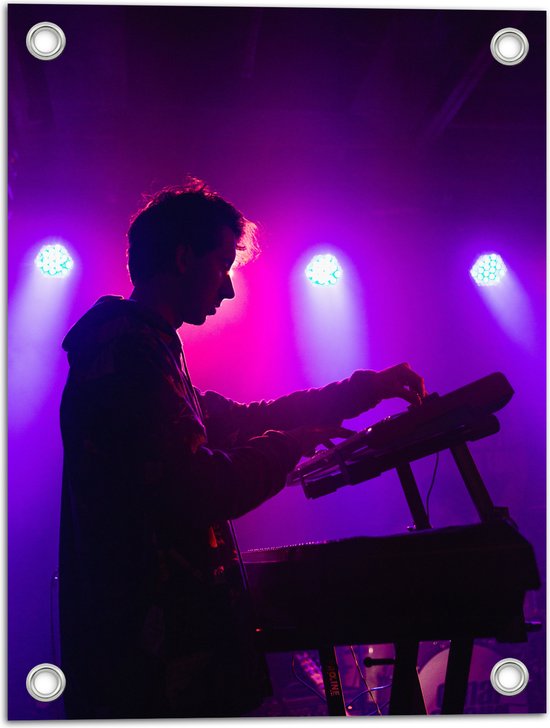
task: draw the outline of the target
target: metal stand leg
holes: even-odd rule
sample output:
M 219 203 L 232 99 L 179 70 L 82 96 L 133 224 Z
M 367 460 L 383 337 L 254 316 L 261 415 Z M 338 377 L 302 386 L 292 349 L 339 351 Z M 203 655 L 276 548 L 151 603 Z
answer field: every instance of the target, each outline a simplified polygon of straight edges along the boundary
M 427 713 L 417 672 L 418 642 L 403 641 L 395 644 L 396 657 L 392 683 L 389 711 L 389 715 L 423 715 Z
M 497 512 L 490 495 L 483 481 L 466 443 L 459 443 L 451 447 L 450 450 L 468 491 L 482 522 L 487 522 L 493 520 Z
M 339 671 L 334 647 L 330 646 L 324 646 L 319 648 L 319 656 L 321 665 L 327 703 L 328 716 L 339 716 L 346 715 L 345 704 L 341 684 Z
M 451 642 L 446 673 L 445 682 L 444 693 L 442 705 L 442 714 L 463 714 L 468 684 L 468 680 L 473 647 L 473 638 L 462 638 Z
M 397 466 L 396 469 L 413 519 L 414 525 L 416 530 L 425 530 L 431 528 L 426 511 L 424 507 L 412 469 L 409 463 L 404 463 Z

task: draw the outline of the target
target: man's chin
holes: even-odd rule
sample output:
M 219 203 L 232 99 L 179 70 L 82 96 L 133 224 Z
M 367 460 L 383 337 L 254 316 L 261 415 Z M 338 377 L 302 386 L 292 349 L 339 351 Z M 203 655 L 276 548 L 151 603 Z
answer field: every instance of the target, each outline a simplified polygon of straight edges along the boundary
M 190 325 L 196 326 L 200 326 L 204 324 L 206 320 L 208 314 L 203 314 L 195 316 L 189 316 L 183 320 L 183 323 Z

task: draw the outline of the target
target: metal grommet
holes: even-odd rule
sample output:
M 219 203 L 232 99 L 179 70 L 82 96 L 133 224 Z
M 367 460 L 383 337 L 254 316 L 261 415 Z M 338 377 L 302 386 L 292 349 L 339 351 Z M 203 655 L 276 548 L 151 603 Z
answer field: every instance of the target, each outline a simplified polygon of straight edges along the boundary
M 529 45 L 527 37 L 519 30 L 515 28 L 503 28 L 494 35 L 491 41 L 491 52 L 494 58 L 500 63 L 506 65 L 516 65 L 523 61 L 527 55 L 529 50 Z
M 57 58 L 63 51 L 66 44 L 66 39 L 63 30 L 56 24 L 49 22 L 40 22 L 31 27 L 26 36 L 26 42 L 27 48 L 32 55 L 41 60 L 51 60 Z
M 490 677 L 490 681 L 494 689 L 499 693 L 506 696 L 513 696 L 518 694 L 524 690 L 529 680 L 529 674 L 526 666 L 519 660 L 512 658 L 506 658 L 496 663 L 492 669 Z
M 26 683 L 26 687 L 29 694 L 35 699 L 42 702 L 49 702 L 55 700 L 61 696 L 66 686 L 66 679 L 64 674 L 60 668 L 52 664 L 46 663 L 42 663 L 31 669 L 27 676 Z

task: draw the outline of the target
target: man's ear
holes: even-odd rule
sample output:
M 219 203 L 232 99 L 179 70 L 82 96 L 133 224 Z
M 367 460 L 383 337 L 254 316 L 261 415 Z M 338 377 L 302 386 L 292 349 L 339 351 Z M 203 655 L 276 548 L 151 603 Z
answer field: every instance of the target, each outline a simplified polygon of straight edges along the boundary
M 189 246 L 184 244 L 181 244 L 177 246 L 175 253 L 175 258 L 176 270 L 180 273 L 184 273 L 187 269 L 190 262 L 191 250 Z

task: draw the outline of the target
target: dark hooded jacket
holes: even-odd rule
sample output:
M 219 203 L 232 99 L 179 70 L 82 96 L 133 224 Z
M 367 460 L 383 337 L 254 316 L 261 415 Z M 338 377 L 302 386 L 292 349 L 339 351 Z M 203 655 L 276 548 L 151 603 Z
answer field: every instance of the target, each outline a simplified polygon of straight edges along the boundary
M 258 705 L 270 689 L 264 663 L 254 646 L 254 626 L 228 521 L 247 513 L 281 490 L 301 455 L 296 442 L 282 431 L 305 425 L 335 424 L 375 405 L 371 372 L 358 371 L 348 380 L 269 401 L 242 405 L 213 392 L 201 393 L 191 385 L 177 332 L 161 317 L 136 302 L 111 295 L 100 299 L 69 332 L 62 345 L 68 353 L 70 371 L 60 407 L 64 460 L 60 545 L 60 606 L 62 665 L 68 681 L 64 699 L 68 718 L 176 717 L 241 715 Z

